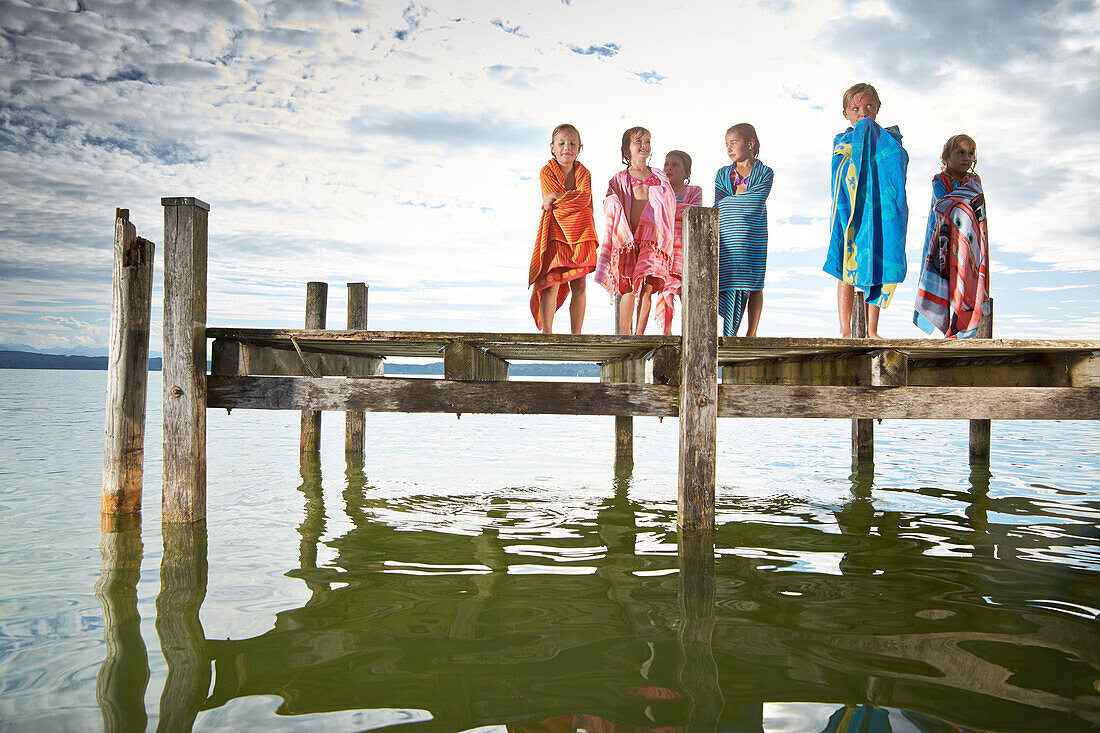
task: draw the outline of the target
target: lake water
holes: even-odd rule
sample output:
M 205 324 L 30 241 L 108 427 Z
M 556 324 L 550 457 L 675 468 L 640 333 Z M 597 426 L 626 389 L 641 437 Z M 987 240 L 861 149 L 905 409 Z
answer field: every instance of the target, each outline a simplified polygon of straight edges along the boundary
M 208 412 L 208 520 L 190 527 L 160 528 L 160 374 L 152 374 L 147 429 L 144 515 L 141 527 L 101 535 L 99 518 L 105 372 L 8 371 L 0 379 L 0 730 L 432 730 L 437 731 L 819 731 L 1096 730 L 1100 716 L 1100 424 L 1077 422 L 995 422 L 990 468 L 970 470 L 966 422 L 888 421 L 876 426 L 876 466 L 851 473 L 847 420 L 723 420 L 719 423 L 717 521 L 713 547 L 676 534 L 677 421 L 636 418 L 634 471 L 614 469 L 612 417 L 368 414 L 365 463 L 347 466 L 343 452 L 343 415 L 326 413 L 320 464 L 299 465 L 297 412 Z

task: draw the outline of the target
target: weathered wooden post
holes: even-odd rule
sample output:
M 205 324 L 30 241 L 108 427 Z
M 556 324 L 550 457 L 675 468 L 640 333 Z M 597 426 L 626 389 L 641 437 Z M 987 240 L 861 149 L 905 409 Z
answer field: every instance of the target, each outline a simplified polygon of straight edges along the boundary
M 684 259 L 681 375 L 679 409 L 680 440 L 679 444 L 678 519 L 681 529 L 710 530 L 714 528 L 718 378 L 717 354 L 718 216 L 716 208 L 691 207 L 684 212 Z
M 990 458 L 991 440 L 991 420 L 969 420 L 969 456 L 971 462 L 983 462 L 988 464 Z M 993 336 L 993 301 L 991 297 L 988 301 L 988 311 L 981 316 L 977 329 L 976 338 L 991 339 Z
M 852 419 L 852 465 L 855 470 L 862 464 L 873 461 L 874 455 L 874 424 L 872 419 Z M 853 338 L 867 338 L 868 332 L 868 317 L 865 293 L 858 289 L 854 291 L 851 328 Z
M 163 390 L 163 463 L 162 522 L 193 522 L 206 517 L 206 354 L 207 238 L 209 205 L 193 197 L 169 197 L 161 199 L 165 219 L 163 363 L 162 368 Z
M 615 459 L 616 465 L 624 466 L 628 464 L 633 466 L 633 416 L 615 416 Z M 613 299 L 614 334 L 623 335 L 620 315 L 621 295 L 617 293 Z
M 141 511 L 149 344 L 154 243 L 137 236 L 127 209 L 116 209 L 113 266 L 111 323 L 108 369 L 108 392 L 106 412 L 106 433 L 102 482 L 101 512 L 105 514 L 129 514 Z
M 363 282 L 348 283 L 347 330 L 366 330 L 368 326 L 368 286 Z M 347 411 L 345 419 L 345 450 L 347 454 L 362 455 L 364 448 L 365 420 L 365 411 Z
M 147 721 L 144 698 L 149 676 L 148 654 L 140 630 L 137 589 L 143 552 L 140 513 L 120 516 L 109 516 L 104 518 L 100 544 L 101 558 L 100 579 L 95 586 L 95 594 L 102 607 L 106 653 L 96 679 L 96 698 L 102 714 L 104 731 L 111 733 L 145 729 Z
M 326 324 L 328 289 L 327 283 L 321 282 L 307 282 L 305 320 L 304 329 L 325 329 Z M 318 453 L 320 445 L 321 410 L 303 410 L 301 417 L 300 450 L 302 454 Z

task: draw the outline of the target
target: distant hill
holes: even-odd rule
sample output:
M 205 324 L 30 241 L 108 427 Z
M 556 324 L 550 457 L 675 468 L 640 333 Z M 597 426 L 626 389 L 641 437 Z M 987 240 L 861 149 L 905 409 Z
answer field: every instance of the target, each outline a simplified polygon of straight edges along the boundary
M 61 355 L 9 350 L 0 350 L 0 369 L 51 369 L 74 370 L 107 370 L 107 356 Z M 514 376 L 572 376 L 595 377 L 600 375 L 597 364 L 581 363 L 548 364 L 544 363 L 512 363 L 509 371 Z M 424 364 L 408 364 L 385 362 L 385 374 L 405 374 L 443 375 L 443 362 Z M 161 358 L 155 357 L 149 359 L 149 371 L 161 371 Z

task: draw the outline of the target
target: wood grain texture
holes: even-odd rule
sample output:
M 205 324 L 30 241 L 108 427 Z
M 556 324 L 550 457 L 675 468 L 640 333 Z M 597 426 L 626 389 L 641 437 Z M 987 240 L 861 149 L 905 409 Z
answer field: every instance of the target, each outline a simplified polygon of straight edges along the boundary
M 368 328 L 368 303 L 369 287 L 363 282 L 347 283 L 347 329 L 352 330 L 364 330 Z M 354 456 L 361 456 L 364 450 L 365 440 L 365 413 L 361 411 L 347 411 L 345 415 L 345 453 Z M 376 358 L 366 365 L 374 374 L 345 374 L 349 376 L 382 376 L 384 367 L 381 358 Z M 344 373 L 335 370 L 326 373 Z
M 383 358 L 351 353 L 319 352 L 303 349 L 298 351 L 286 346 L 262 346 L 254 344 L 246 344 L 219 337 L 212 342 L 210 373 L 227 376 L 315 376 L 328 375 L 360 378 L 382 376 L 384 372 Z
M 324 330 L 327 318 L 328 284 L 323 282 L 312 281 L 307 283 L 304 325 L 307 331 Z M 307 454 L 312 454 L 319 451 L 321 435 L 321 412 L 317 410 L 304 410 L 301 415 L 300 430 L 300 453 Z M 324 372 L 314 371 L 313 376 L 323 376 Z
M 907 385 L 908 375 L 908 359 L 904 353 L 889 349 L 865 356 L 866 386 L 885 387 L 901 387 Z
M 444 379 L 475 381 L 507 381 L 509 374 L 508 362 L 480 348 L 475 347 L 461 341 L 455 341 L 446 345 L 443 350 L 444 362 Z
M 989 420 L 971 420 L 969 427 L 969 436 L 968 449 L 971 462 L 988 463 L 991 447 L 991 424 Z M 991 339 L 993 335 L 993 299 L 989 298 L 986 304 L 987 308 L 980 318 L 977 328 L 976 337 L 980 339 Z
M 717 323 L 718 271 L 718 213 L 716 208 L 690 207 L 683 214 L 684 270 L 682 300 L 683 304 L 680 396 L 678 494 L 678 524 L 686 530 L 713 530 L 718 399 Z
M 142 495 L 151 302 L 155 247 L 153 243 L 137 236 L 135 227 L 129 220 L 129 210 L 116 209 L 113 267 L 105 438 L 101 501 L 101 512 L 107 514 L 127 514 L 141 511 Z
M 680 348 L 672 346 L 660 346 L 653 352 L 652 363 L 652 383 L 679 386 L 681 378 L 681 362 L 682 358 Z
M 207 243 L 208 207 L 197 202 L 164 206 L 165 231 L 163 359 L 162 373 L 163 457 L 162 520 L 169 523 L 197 521 L 205 517 L 206 493 L 206 343 Z
M 872 420 L 852 420 L 851 432 L 852 460 L 853 466 L 873 461 L 874 447 L 874 425 Z M 854 293 L 851 326 L 852 338 L 866 339 L 868 335 L 868 306 L 866 302 L 864 291 L 856 289 Z M 862 360 L 857 374 L 859 383 L 866 385 L 870 379 L 863 376 L 867 373 L 867 366 Z

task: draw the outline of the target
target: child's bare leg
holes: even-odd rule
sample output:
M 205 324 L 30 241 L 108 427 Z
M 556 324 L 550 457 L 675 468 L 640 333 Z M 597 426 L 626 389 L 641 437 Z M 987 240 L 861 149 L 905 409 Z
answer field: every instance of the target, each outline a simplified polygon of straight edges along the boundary
M 635 299 L 633 291 L 621 294 L 620 298 L 619 319 L 619 326 L 618 333 L 623 334 L 632 334 L 632 321 Z
M 580 277 L 573 280 L 569 283 L 571 294 L 569 310 L 570 311 L 571 333 L 580 335 L 586 308 L 586 286 L 584 277 Z
M 541 296 L 540 309 L 540 316 L 542 323 L 542 333 L 548 334 L 552 333 L 552 325 L 554 316 L 556 311 L 557 297 L 559 285 L 555 284 L 543 289 Z
M 762 309 L 763 297 L 762 291 L 749 291 L 746 309 L 748 323 L 746 337 L 756 337 Z
M 878 333 L 878 326 L 881 309 L 879 306 L 868 304 L 867 310 L 868 322 L 868 338 L 881 338 Z
M 851 338 L 851 321 L 854 297 L 854 287 L 838 280 L 837 293 L 838 312 L 840 324 L 840 336 L 843 338 Z
M 635 325 L 634 333 L 639 335 L 644 333 L 650 314 L 652 302 L 653 284 L 648 277 L 642 287 L 640 295 L 638 299 L 637 314 L 637 319 Z

